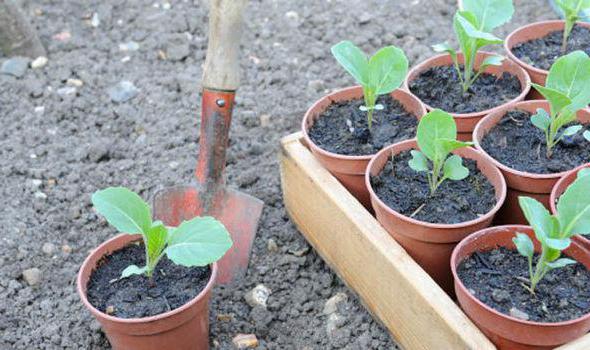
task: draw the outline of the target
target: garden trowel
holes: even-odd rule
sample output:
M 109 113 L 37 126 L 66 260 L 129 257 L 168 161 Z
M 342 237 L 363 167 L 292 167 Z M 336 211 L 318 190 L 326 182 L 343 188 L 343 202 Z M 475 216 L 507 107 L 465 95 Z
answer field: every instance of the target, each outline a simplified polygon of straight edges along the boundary
M 226 187 L 223 174 L 225 168 L 230 126 L 235 94 L 239 84 L 239 41 L 242 23 L 242 12 L 248 0 L 210 0 L 209 41 L 203 77 L 201 123 L 198 160 L 195 172 L 197 184 L 163 189 L 156 193 L 154 200 L 154 217 L 171 226 L 176 226 L 185 220 L 198 216 L 212 216 L 222 222 L 230 233 L 233 240 L 233 246 L 219 262 L 219 271 L 217 282 L 221 284 L 228 284 L 241 278 L 247 270 L 250 253 L 263 207 L 263 202 L 244 193 Z

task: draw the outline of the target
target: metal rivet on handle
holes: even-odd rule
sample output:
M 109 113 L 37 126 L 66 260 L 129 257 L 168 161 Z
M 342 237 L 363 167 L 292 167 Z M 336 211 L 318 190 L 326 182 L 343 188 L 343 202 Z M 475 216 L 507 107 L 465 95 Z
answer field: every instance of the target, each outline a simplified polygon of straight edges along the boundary
M 226 102 L 225 101 L 224 99 L 217 99 L 216 102 L 217 106 L 220 107 L 224 107 Z

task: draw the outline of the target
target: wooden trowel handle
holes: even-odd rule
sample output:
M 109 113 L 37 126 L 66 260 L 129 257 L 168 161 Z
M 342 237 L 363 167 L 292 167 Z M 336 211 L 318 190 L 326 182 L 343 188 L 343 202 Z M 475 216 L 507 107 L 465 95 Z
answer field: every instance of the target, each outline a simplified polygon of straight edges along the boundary
M 203 78 L 203 87 L 212 90 L 234 91 L 238 88 L 239 82 L 239 50 L 242 22 L 242 13 L 248 0 L 210 0 L 209 35 L 209 39 L 204 71 Z

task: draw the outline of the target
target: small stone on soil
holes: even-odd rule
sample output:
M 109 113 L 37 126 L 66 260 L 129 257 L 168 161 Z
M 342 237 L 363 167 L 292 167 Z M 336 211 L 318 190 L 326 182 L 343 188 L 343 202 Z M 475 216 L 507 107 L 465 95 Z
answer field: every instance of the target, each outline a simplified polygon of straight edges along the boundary
M 514 307 L 513 307 L 509 310 L 510 316 L 520 319 L 524 320 L 528 320 L 529 319 L 529 315 L 525 312 Z
M 334 335 L 335 331 L 345 325 L 347 320 L 346 317 L 343 316 L 337 313 L 332 313 L 334 314 L 329 315 L 326 325 L 326 331 L 328 335 L 330 337 Z
M 44 67 L 48 62 L 48 58 L 44 56 L 40 56 L 31 62 L 31 68 L 34 69 L 38 69 Z
M 32 268 L 30 269 L 24 270 L 22 273 L 23 278 L 27 283 L 30 286 L 34 286 L 39 284 L 41 279 L 41 271 L 37 268 Z
M 71 253 L 73 249 L 68 245 L 66 244 L 61 247 L 62 252 L 67 254 Z
M 108 93 L 112 101 L 117 103 L 121 103 L 126 102 L 132 99 L 138 95 L 139 91 L 138 89 L 132 82 L 123 80 L 109 89 Z
M 492 297 L 496 302 L 501 303 L 505 302 L 510 301 L 510 294 L 508 291 L 500 289 L 494 289 L 492 292 Z
M 254 334 L 237 334 L 232 340 L 232 342 L 236 348 L 237 349 L 243 349 L 254 348 L 258 346 L 258 340 Z
M 269 252 L 273 252 L 273 253 L 278 251 L 279 249 L 278 245 L 275 240 L 271 238 L 267 242 L 267 249 Z
M 266 308 L 268 299 L 271 293 L 271 290 L 262 284 L 260 284 L 245 294 L 244 298 L 248 304 L 252 307 L 261 306 Z
M 323 309 L 323 314 L 326 315 L 330 315 L 337 312 L 338 310 L 338 304 L 348 301 L 348 297 L 345 293 L 339 292 L 326 301 L 326 302 Z
M 133 41 L 129 41 L 129 42 L 119 44 L 119 50 L 124 52 L 131 51 L 136 51 L 138 50 L 140 46 L 137 42 Z
M 45 243 L 44 243 L 42 247 L 42 251 L 47 255 L 51 255 L 55 253 L 56 249 L 55 245 L 51 243 L 47 242 Z
M 114 314 L 115 310 L 114 306 L 109 305 L 109 306 L 106 307 L 106 311 L 105 309 L 106 314 L 110 315 Z
M 10 75 L 19 78 L 25 75 L 29 65 L 30 59 L 23 57 L 15 57 L 9 59 L 5 61 L 0 68 L 0 73 Z

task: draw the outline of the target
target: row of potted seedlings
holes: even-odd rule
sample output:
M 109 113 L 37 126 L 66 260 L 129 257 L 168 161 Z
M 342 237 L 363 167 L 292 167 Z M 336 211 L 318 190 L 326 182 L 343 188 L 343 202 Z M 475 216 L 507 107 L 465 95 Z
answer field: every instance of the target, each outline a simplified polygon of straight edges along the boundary
M 465 0 L 452 21 L 461 52 L 446 44 L 434 45 L 434 50 L 445 53 L 427 60 L 408 71 L 408 62 L 402 50 L 392 46 L 382 48 L 369 58 L 351 42 L 343 41 L 332 48 L 333 56 L 360 85 L 336 91 L 320 99 L 305 114 L 302 125 L 305 142 L 316 157 L 377 219 L 390 234 L 450 295 L 455 296 L 466 313 L 501 349 L 534 349 L 554 347 L 579 337 L 590 331 L 590 242 L 578 235 L 590 234 L 590 175 L 586 167 L 590 166 L 590 113 L 590 58 L 582 49 L 590 52 L 590 32 L 585 24 L 575 23 L 577 14 L 590 6 L 588 0 L 556 1 L 566 13 L 566 21 L 552 21 L 545 31 L 527 29 L 535 24 L 515 31 L 505 44 L 512 59 L 481 51 L 485 46 L 504 43 L 490 32 L 509 21 L 514 11 L 512 0 Z M 544 99 L 524 101 L 531 89 Z M 491 222 L 510 225 L 490 227 Z

